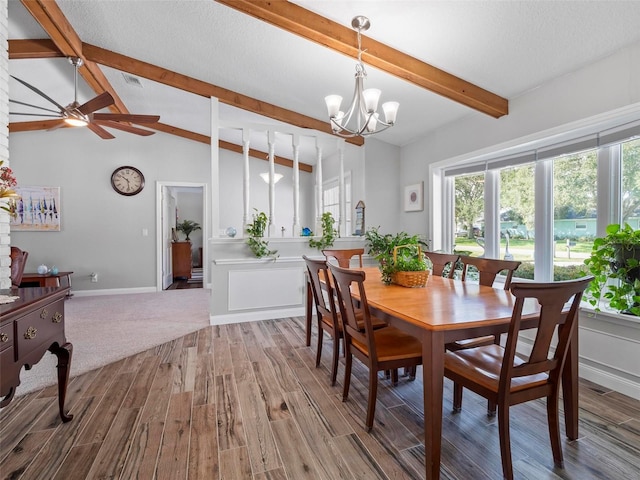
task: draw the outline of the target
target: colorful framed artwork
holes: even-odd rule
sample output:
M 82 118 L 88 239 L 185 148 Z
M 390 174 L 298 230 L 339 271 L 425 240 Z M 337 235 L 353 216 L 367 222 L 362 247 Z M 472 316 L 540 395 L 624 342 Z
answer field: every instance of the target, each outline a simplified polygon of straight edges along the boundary
M 406 212 L 417 211 L 422 211 L 424 207 L 423 206 L 423 182 L 418 183 L 405 186 L 404 201 L 404 209 Z
M 11 231 L 60 231 L 60 187 L 21 186 L 15 188 L 17 195 L 15 209 L 15 217 L 11 218 L 10 227 Z

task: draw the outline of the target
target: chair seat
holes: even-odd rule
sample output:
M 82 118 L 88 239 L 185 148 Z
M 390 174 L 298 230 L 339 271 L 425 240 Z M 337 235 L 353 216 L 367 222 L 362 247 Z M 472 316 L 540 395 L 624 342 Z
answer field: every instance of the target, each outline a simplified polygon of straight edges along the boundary
M 498 345 L 493 344 L 485 346 L 465 349 L 457 351 L 449 351 L 445 353 L 445 371 L 454 375 L 473 377 L 474 382 L 493 392 L 497 393 L 499 388 L 499 381 L 504 352 L 504 348 Z M 548 374 L 539 374 L 513 378 L 511 382 L 511 392 L 516 392 L 525 389 L 545 385 L 548 380 Z M 525 361 L 517 356 L 514 359 L 514 366 L 522 365 Z
M 377 358 L 379 363 L 403 360 L 408 360 L 410 364 L 412 359 L 421 362 L 422 356 L 422 344 L 414 337 L 406 334 L 395 327 L 387 326 L 387 327 L 375 330 L 374 333 Z M 367 346 L 363 343 L 352 337 L 352 345 L 359 350 L 367 355 L 369 354 Z
M 494 336 L 484 336 L 470 339 L 466 339 L 453 342 L 446 344 L 445 348 L 448 350 L 455 351 L 463 349 L 472 348 L 488 345 L 494 344 L 495 340 Z
M 383 328 L 388 326 L 388 324 L 382 320 L 376 317 L 371 317 L 371 323 L 373 328 L 378 329 Z M 358 326 L 361 331 L 363 331 L 365 327 L 363 318 L 361 313 L 356 316 L 358 322 Z M 326 316 L 322 316 L 322 322 L 328 326 L 333 327 L 332 319 Z M 339 320 L 338 325 L 338 329 L 341 333 L 343 329 L 343 323 L 341 319 L 341 314 L 337 312 L 337 316 Z

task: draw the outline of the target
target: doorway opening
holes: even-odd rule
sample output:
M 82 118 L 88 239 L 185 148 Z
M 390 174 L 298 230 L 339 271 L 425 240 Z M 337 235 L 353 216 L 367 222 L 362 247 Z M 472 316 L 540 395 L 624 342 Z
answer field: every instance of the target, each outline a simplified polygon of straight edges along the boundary
M 194 183 L 164 182 L 158 182 L 157 189 L 157 211 L 159 228 L 157 230 L 157 290 L 181 289 L 186 288 L 201 288 L 205 286 L 208 273 L 206 263 L 208 230 L 206 196 L 206 184 Z M 184 229 L 180 230 L 179 226 L 183 226 L 185 221 L 189 223 L 194 227 L 188 234 L 188 239 Z

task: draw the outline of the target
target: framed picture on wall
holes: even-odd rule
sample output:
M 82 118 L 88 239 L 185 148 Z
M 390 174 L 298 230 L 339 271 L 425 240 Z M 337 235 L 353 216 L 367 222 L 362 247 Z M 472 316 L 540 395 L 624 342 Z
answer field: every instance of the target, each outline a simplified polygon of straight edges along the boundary
M 423 182 L 418 183 L 405 186 L 404 199 L 404 209 L 406 212 L 415 211 L 422 211 L 424 207 L 423 206 Z
M 20 186 L 15 188 L 17 194 L 16 203 L 16 215 L 11 219 L 10 228 L 13 231 L 60 231 L 60 187 Z

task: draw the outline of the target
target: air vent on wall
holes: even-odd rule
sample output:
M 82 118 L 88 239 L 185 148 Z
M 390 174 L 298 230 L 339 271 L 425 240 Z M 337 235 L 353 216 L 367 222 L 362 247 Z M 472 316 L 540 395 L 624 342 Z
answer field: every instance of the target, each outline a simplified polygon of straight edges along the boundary
M 140 88 L 144 88 L 139 78 L 129 74 L 123 72 L 122 75 L 126 83 Z

